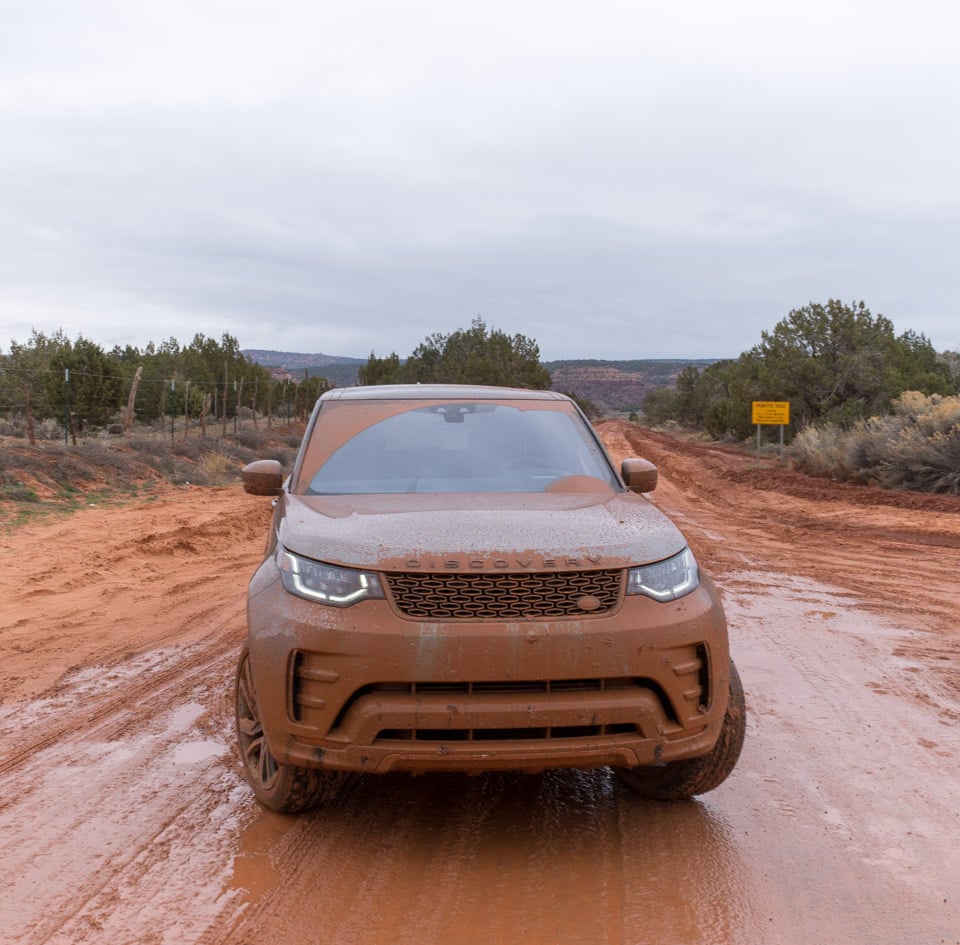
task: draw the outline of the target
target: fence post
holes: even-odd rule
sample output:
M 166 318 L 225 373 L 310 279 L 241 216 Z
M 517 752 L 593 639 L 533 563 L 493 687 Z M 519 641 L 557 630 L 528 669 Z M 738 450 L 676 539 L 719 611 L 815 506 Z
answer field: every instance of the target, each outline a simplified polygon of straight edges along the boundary
M 64 437 L 64 445 L 68 446 L 68 437 L 71 425 L 70 418 L 70 409 L 69 368 L 65 368 L 65 409 L 64 426 L 65 430 Z

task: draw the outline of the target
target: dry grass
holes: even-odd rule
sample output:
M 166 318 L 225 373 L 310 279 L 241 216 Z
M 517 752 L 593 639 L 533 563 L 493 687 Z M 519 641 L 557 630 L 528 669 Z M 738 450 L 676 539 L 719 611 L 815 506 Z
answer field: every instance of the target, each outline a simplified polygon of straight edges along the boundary
M 127 499 L 174 485 L 217 486 L 239 481 L 241 466 L 257 458 L 277 459 L 287 470 L 292 467 L 301 433 L 290 428 L 277 428 L 269 434 L 256 430 L 242 436 L 213 437 L 183 436 L 181 432 L 173 439 L 160 433 L 139 432 L 130 437 L 89 437 L 75 446 L 48 439 L 31 448 L 22 437 L 0 437 L 0 524 L 8 524 L 51 511 L 70 511 L 94 500 L 99 503 Z
M 862 421 L 846 432 L 832 426 L 810 427 L 800 432 L 789 448 L 789 458 L 795 467 L 809 474 L 878 485 L 887 488 L 956 495 L 960 494 L 960 396 L 923 395 L 917 392 L 906 392 L 894 402 L 891 415 Z
M 201 456 L 197 465 L 197 484 L 204 485 L 218 485 L 226 483 L 235 476 L 236 469 L 234 463 L 229 455 L 220 451 L 211 451 L 205 453 Z

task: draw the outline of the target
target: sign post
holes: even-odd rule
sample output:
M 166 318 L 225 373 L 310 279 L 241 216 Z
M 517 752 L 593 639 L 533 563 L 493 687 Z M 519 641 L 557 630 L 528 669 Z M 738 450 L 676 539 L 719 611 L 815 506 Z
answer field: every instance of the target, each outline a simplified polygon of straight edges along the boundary
M 753 401 L 752 406 L 752 423 L 757 426 L 757 450 L 759 455 L 761 443 L 761 425 L 780 425 L 780 456 L 782 460 L 784 443 L 784 428 L 790 421 L 790 402 Z

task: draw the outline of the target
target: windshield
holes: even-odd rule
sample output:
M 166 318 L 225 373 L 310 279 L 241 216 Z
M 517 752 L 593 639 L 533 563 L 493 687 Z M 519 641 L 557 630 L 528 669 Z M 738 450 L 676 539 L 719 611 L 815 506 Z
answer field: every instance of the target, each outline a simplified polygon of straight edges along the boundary
M 317 468 L 305 469 L 301 481 L 304 494 L 360 494 L 505 492 L 541 492 L 559 480 L 572 476 L 590 476 L 615 489 L 620 487 L 604 454 L 579 414 L 569 409 L 519 407 L 501 403 L 457 401 L 418 405 L 394 405 L 398 411 L 367 425 L 358 422 L 359 431 L 323 458 L 313 447 L 318 436 L 321 450 L 324 437 L 324 409 L 312 433 L 310 450 Z M 364 404 L 343 405 L 334 410 L 364 411 Z M 335 425 L 342 430 L 342 418 Z

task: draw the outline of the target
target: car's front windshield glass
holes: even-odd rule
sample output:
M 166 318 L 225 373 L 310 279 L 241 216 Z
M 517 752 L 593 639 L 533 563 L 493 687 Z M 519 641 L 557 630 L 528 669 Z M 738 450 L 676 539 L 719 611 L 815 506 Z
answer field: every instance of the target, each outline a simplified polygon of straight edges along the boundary
M 569 476 L 592 477 L 612 488 L 618 487 L 614 474 L 592 434 L 579 415 L 570 410 L 522 408 L 501 403 L 454 401 L 401 410 L 363 428 L 327 456 L 302 485 L 305 494 L 386 494 L 407 493 L 538 492 Z M 323 412 L 312 436 L 323 437 Z

